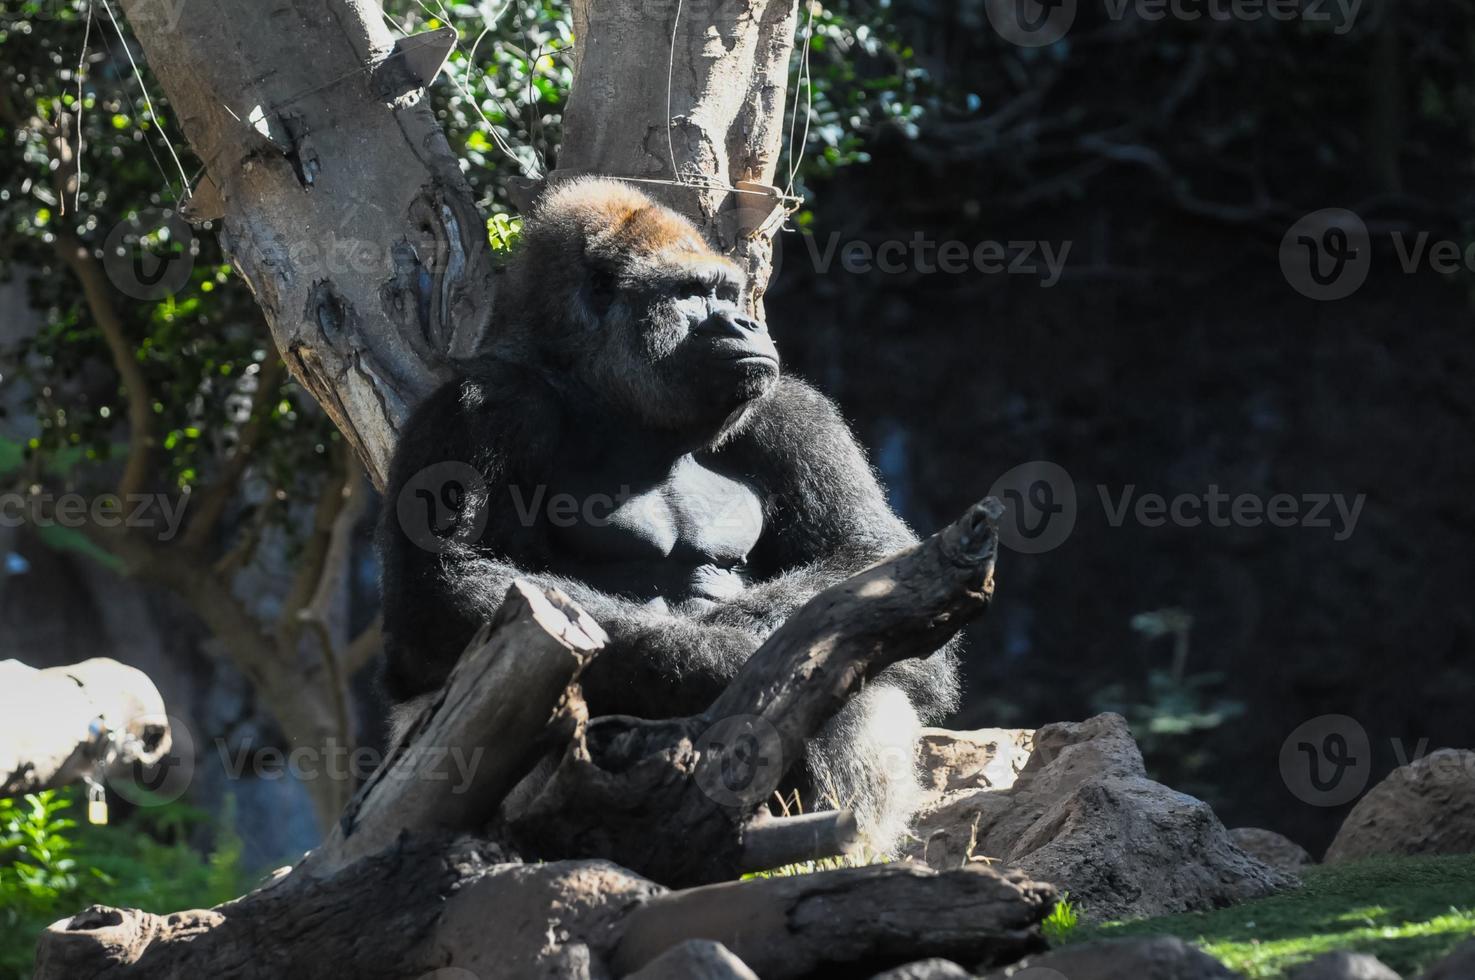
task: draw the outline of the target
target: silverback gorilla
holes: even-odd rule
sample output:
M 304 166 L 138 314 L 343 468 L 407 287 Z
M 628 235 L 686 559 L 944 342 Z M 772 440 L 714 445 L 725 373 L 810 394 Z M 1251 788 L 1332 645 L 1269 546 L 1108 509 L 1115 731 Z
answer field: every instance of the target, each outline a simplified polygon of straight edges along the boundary
M 477 629 L 494 614 L 514 577 L 562 588 L 605 628 L 611 641 L 581 678 L 590 713 L 662 718 L 699 713 L 769 634 L 817 592 L 917 540 L 890 508 L 866 458 L 832 402 L 800 380 L 780 375 L 778 353 L 765 325 L 742 312 L 742 271 L 709 248 L 689 221 L 621 182 L 585 178 L 552 188 L 527 221 L 497 302 L 500 319 L 486 350 L 412 413 L 393 461 L 379 539 L 382 562 L 387 693 L 401 706 L 438 688 Z M 923 660 L 906 661 L 886 669 L 840 712 L 809 748 L 802 777 L 812 794 L 806 802 L 851 806 L 874 848 L 888 851 L 905 831 L 919 792 L 913 758 L 918 728 L 955 708 L 958 692 L 956 658 L 948 647 Z

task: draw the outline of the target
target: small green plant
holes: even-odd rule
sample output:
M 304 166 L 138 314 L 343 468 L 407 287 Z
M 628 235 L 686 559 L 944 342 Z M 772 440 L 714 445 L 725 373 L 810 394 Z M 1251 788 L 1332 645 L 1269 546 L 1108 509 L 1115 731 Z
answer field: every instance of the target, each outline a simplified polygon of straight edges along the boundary
M 1042 931 L 1053 946 L 1064 943 L 1080 923 L 1080 917 L 1077 909 L 1069 899 L 1069 892 L 1062 894 L 1050 914 L 1042 921 Z
M 54 791 L 44 791 L 19 798 L 0 799 L 0 926 L 13 927 L 18 917 L 32 910 L 48 908 L 60 898 L 75 891 L 78 885 L 77 862 L 71 855 L 73 843 L 66 833 L 76 827 L 75 822 L 60 815 L 71 803 Z
M 181 803 L 139 808 L 123 822 L 103 827 L 81 826 L 69 816 L 78 794 L 72 788 L 0 800 L 0 979 L 25 978 L 30 974 L 36 937 L 48 924 L 93 903 L 144 908 L 161 913 L 216 905 L 242 894 L 251 884 L 241 865 L 242 845 L 238 837 L 228 830 L 215 830 L 213 849 L 203 854 L 188 842 L 206 827 L 207 813 Z M 234 826 L 229 804 L 217 827 Z

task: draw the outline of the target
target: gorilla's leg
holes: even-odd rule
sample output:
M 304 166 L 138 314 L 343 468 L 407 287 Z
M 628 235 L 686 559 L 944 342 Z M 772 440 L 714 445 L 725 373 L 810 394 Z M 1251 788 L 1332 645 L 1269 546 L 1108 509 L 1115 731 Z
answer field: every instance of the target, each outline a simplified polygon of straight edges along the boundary
M 831 719 L 807 747 L 806 764 L 819 806 L 852 808 L 867 847 L 881 856 L 894 856 L 924 795 L 916 766 L 916 746 L 922 726 L 917 711 L 903 690 L 885 683 L 872 682 Z

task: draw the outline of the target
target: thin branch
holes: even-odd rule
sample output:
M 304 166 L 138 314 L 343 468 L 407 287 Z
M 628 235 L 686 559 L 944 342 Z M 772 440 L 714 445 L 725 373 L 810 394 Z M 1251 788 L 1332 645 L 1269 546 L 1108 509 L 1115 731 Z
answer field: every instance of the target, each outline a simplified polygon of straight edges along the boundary
M 116 493 L 124 499 L 139 492 L 148 481 L 153 444 L 153 401 L 135 350 L 127 337 L 123 322 L 112 302 L 109 284 L 105 272 L 88 247 L 68 231 L 57 231 L 55 238 L 55 250 L 81 283 L 87 307 L 104 338 L 127 399 L 129 434 L 128 455 Z
M 314 513 L 313 526 L 299 559 L 299 569 L 285 600 L 278 625 L 279 633 L 290 641 L 294 640 L 301 625 L 300 615 L 317 594 L 332 546 L 337 518 L 347 504 L 351 491 L 347 449 L 343 443 L 335 443 L 333 451 L 335 464 L 324 482 Z
M 344 649 L 340 657 L 340 665 L 346 676 L 351 678 L 377 657 L 383 651 L 382 620 L 382 613 L 376 616 Z

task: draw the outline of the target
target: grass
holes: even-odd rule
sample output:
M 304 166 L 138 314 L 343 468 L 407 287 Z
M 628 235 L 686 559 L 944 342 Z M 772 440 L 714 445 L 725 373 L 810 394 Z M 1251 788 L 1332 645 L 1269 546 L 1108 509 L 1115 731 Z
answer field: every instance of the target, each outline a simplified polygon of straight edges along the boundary
M 1308 869 L 1301 889 L 1220 910 L 1119 923 L 1082 926 L 1068 930 L 1068 942 L 1147 935 L 1173 935 L 1191 941 L 1232 968 L 1252 978 L 1276 978 L 1321 953 L 1338 950 L 1370 953 L 1404 976 L 1414 976 L 1463 941 L 1475 936 L 1475 854 L 1419 858 L 1387 858 Z

